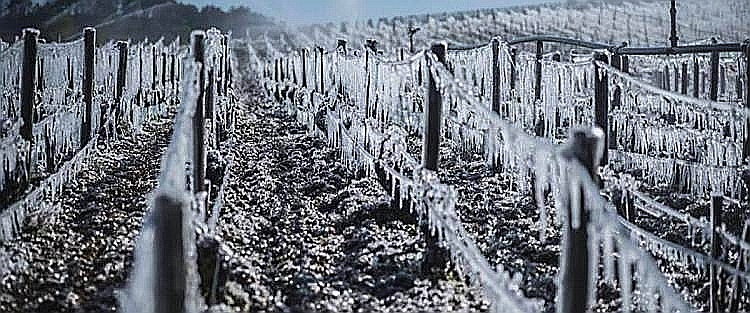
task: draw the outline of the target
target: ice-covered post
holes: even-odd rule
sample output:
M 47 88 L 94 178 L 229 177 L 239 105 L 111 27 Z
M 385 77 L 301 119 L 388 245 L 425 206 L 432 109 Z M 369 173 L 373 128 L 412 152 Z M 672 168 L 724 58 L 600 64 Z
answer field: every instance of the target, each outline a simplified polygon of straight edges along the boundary
M 158 66 L 157 68 L 158 60 L 158 55 L 156 45 L 155 45 L 153 46 L 152 47 L 152 79 L 151 90 L 155 92 L 157 84 L 158 78 Z
M 95 50 L 96 32 L 95 28 L 88 27 L 84 29 L 84 74 L 82 90 L 83 92 L 83 100 L 85 107 L 85 112 L 83 118 L 81 132 L 81 147 L 85 146 L 91 138 L 92 130 L 92 109 L 93 101 L 94 79 Z
M 717 101 L 718 97 L 719 70 L 719 51 L 712 51 L 710 59 L 711 64 L 710 93 L 709 97 L 711 101 Z M 712 38 L 712 44 L 717 44 L 716 38 Z
M 694 55 L 693 60 L 693 97 L 697 98 L 699 97 L 700 87 L 699 83 L 700 79 L 700 71 L 699 64 L 697 59 Z
M 750 40 L 744 42 L 743 48 L 743 52 L 745 61 L 745 70 L 744 77 L 745 75 L 744 98 L 744 108 L 750 108 Z M 745 136 L 743 144 L 743 160 L 747 160 L 750 155 L 750 136 Z M 750 116 L 746 116 L 746 133 L 750 133 Z
M 399 47 L 399 59 L 400 61 L 404 61 L 405 59 L 405 50 L 402 46 L 400 49 Z
M 42 57 L 40 58 L 39 59 L 38 69 L 37 82 L 37 89 L 40 93 L 43 92 L 44 86 L 44 58 Z M 43 43 L 43 39 L 42 41 L 40 38 L 39 43 Z
M 161 193 L 155 197 L 152 216 L 154 231 L 154 285 L 153 294 L 155 312 L 164 313 L 185 313 L 185 299 L 187 287 L 187 270 L 185 262 L 185 245 L 183 236 L 184 232 L 184 208 L 188 205 L 185 201 L 167 193 Z
M 193 31 L 191 35 L 192 43 L 192 53 L 195 61 L 199 63 L 199 73 L 198 77 L 199 89 L 195 111 L 193 118 L 193 154 L 192 158 L 193 174 L 193 192 L 197 193 L 205 190 L 206 160 L 205 135 L 205 108 L 204 104 L 205 90 L 205 46 L 205 33 L 202 31 Z
M 410 53 L 413 54 L 415 53 L 414 46 L 414 36 L 420 29 L 421 28 L 410 27 L 409 30 L 409 35 L 410 49 Z
M 324 55 L 325 51 L 323 47 L 318 47 L 320 58 L 319 68 L 320 72 L 319 78 L 320 80 L 320 92 L 325 95 L 324 68 Z
M 23 123 L 20 129 L 21 136 L 25 141 L 33 142 L 33 126 L 34 104 L 35 99 L 34 88 L 37 62 L 36 62 L 38 51 L 38 42 L 39 30 L 28 28 L 23 30 L 24 42 L 24 54 L 22 68 L 21 95 L 21 115 Z
M 605 71 L 601 71 L 599 66 L 595 62 L 595 100 L 595 126 L 602 129 L 604 137 L 603 139 L 605 148 L 602 154 L 601 162 L 604 164 L 608 163 L 608 141 L 608 133 L 609 129 L 608 124 L 609 102 L 608 81 L 608 75 Z M 595 61 L 608 62 L 608 56 L 604 53 L 600 52 L 596 52 L 594 57 Z
M 307 59 L 308 49 L 304 47 L 301 51 L 302 69 L 302 86 L 303 88 L 307 88 Z
M 225 95 L 228 89 L 229 85 L 229 68 L 230 64 L 229 57 L 229 36 L 225 33 L 222 37 L 222 62 L 221 66 L 222 70 L 220 73 L 221 77 L 221 86 L 217 89 L 221 95 Z
M 561 255 L 560 284 L 564 288 L 558 288 L 558 294 L 560 313 L 573 313 L 588 312 L 590 288 L 591 290 L 589 275 L 597 275 L 590 272 L 588 232 L 589 214 L 586 209 L 586 198 L 583 190 L 572 190 L 571 188 L 584 188 L 567 182 L 562 182 L 561 191 L 563 198 L 561 210 L 567 210 L 563 224 Z M 571 133 L 569 141 L 561 156 L 569 162 L 579 162 L 587 171 L 589 176 L 577 179 L 591 179 L 598 183 L 598 175 L 599 159 L 604 147 L 604 134 L 602 129 L 596 128 L 589 130 L 575 130 Z M 575 171 L 567 176 L 578 175 Z M 581 197 L 573 200 L 573 196 Z
M 170 53 L 170 80 L 171 88 L 174 90 L 176 86 L 175 83 L 175 72 L 176 68 L 175 59 L 175 55 L 174 53 Z
M 511 61 L 510 82 L 510 87 L 511 91 L 515 91 L 516 87 L 516 78 L 517 74 L 516 70 L 517 66 L 516 67 L 517 57 L 518 51 L 516 47 L 512 47 L 510 51 L 511 57 Z M 506 116 L 507 114 L 509 112 L 506 112 Z
M 500 94 L 501 90 L 500 81 L 500 71 L 501 71 L 499 63 L 500 43 L 500 39 L 496 37 L 491 40 L 492 52 L 492 110 L 500 115 L 500 101 L 501 103 Z
M 723 195 L 720 193 L 711 193 L 711 204 L 709 213 L 711 229 L 710 252 L 712 260 L 718 260 L 721 254 L 721 240 L 717 231 L 722 225 Z M 719 276 L 718 267 L 712 264 L 710 268 L 710 312 L 714 313 L 721 312 L 721 301 L 718 293 L 720 292 L 722 281 Z
M 439 151 L 441 132 L 442 99 L 435 80 L 428 69 L 426 77 L 428 88 L 428 100 L 425 110 L 422 166 L 423 168 L 437 173 L 439 166 Z M 424 220 L 420 226 L 425 237 L 426 245 L 426 252 L 424 260 L 425 269 L 442 268 L 446 265 L 445 255 L 440 246 L 437 237 L 432 235 L 427 222 Z M 428 68 L 432 66 L 445 66 L 447 46 L 446 42 L 440 42 L 432 45 L 430 50 L 441 64 L 431 64 L 430 54 L 425 54 Z
M 671 45 L 671 47 L 677 47 L 679 38 L 678 39 L 677 32 L 676 11 L 676 0 L 671 0 L 670 16 L 671 20 L 671 27 L 670 38 L 669 38 Z
M 744 227 L 742 233 L 742 237 L 739 238 L 740 242 L 738 244 L 738 255 L 736 265 L 736 273 L 733 278 L 733 290 L 730 301 L 728 312 L 739 312 L 739 305 L 742 300 L 744 285 L 740 278 L 740 274 L 743 270 L 747 270 L 750 264 L 746 264 L 742 267 L 743 260 L 745 257 L 745 250 L 741 247 L 741 243 L 750 244 L 750 220 L 745 220 Z
M 214 65 L 208 67 L 208 74 L 206 82 L 205 107 L 205 115 L 206 119 L 214 119 L 214 93 L 219 87 L 216 86 L 216 75 Z
M 682 74 L 681 75 L 681 92 L 683 95 L 687 95 L 688 77 L 688 66 L 687 62 L 682 62 L 681 67 Z
M 119 56 L 117 73 L 116 94 L 115 116 L 118 120 L 122 114 L 121 106 L 122 96 L 124 92 L 126 80 L 127 70 L 127 65 L 128 51 L 129 43 L 125 41 L 118 41 L 117 44 L 118 52 Z
M 541 94 L 542 72 L 542 59 L 543 55 L 544 43 L 540 40 L 536 42 L 536 54 L 535 77 L 535 101 L 541 100 Z

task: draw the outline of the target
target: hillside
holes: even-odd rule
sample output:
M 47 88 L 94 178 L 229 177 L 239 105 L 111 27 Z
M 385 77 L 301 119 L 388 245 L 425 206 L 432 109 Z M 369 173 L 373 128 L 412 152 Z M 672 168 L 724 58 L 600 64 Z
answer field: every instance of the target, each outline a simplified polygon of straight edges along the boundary
M 0 38 L 5 41 L 12 41 L 26 26 L 40 29 L 43 37 L 49 40 L 65 40 L 80 36 L 81 30 L 87 26 L 96 26 L 99 33 L 99 38 L 140 40 L 144 38 L 164 37 L 168 39 L 176 37 L 187 38 L 191 29 L 206 29 L 212 26 L 243 35 L 247 29 L 252 34 L 259 34 L 274 26 L 274 20 L 244 8 L 235 8 L 229 11 L 223 11 L 211 6 L 200 9 L 195 6 L 178 3 L 172 0 L 121 0 L 117 1 L 105 0 L 1 0 L 0 6 Z

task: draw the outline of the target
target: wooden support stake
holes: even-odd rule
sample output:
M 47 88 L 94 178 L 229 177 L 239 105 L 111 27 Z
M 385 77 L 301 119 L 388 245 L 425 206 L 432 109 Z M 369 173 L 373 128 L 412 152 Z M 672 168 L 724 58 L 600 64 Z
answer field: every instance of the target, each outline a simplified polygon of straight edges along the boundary
M 437 172 L 439 165 L 439 150 L 441 133 L 442 99 L 435 80 L 430 73 L 426 77 L 428 88 L 428 102 L 425 108 L 425 114 L 423 142 L 423 150 L 422 165 L 424 169 Z M 427 221 L 423 221 L 420 227 L 425 236 L 426 244 L 426 250 L 425 257 L 423 261 L 423 271 L 430 271 L 433 269 L 441 269 L 445 267 L 447 263 L 447 258 L 444 250 L 440 245 L 437 237 L 432 235 Z M 443 42 L 431 45 L 431 53 L 435 55 L 441 64 L 432 64 L 428 54 L 425 55 L 428 67 L 433 66 L 445 66 L 446 60 L 447 44 Z
M 95 77 L 94 79 L 95 72 L 94 68 L 95 62 L 95 53 L 96 31 L 94 28 L 89 27 L 84 29 L 84 75 L 82 92 L 83 90 L 83 100 L 85 107 L 85 112 L 83 118 L 81 130 L 81 147 L 84 147 L 88 143 L 91 138 L 92 131 L 92 117 L 93 95 Z
M 559 309 L 561 313 L 573 313 L 588 312 L 589 304 L 589 290 L 594 287 L 589 285 L 589 275 L 597 275 L 590 270 L 589 257 L 588 234 L 589 213 L 586 208 L 585 198 L 583 190 L 575 191 L 571 190 L 572 184 L 564 182 L 561 190 L 564 198 L 561 209 L 567 211 L 566 218 L 563 222 L 562 255 L 565 259 L 561 261 L 560 275 L 561 285 L 566 287 L 558 289 Z M 604 150 L 604 132 L 597 127 L 592 130 L 580 130 L 572 131 L 568 144 L 563 153 L 563 157 L 570 162 L 578 162 L 587 169 L 591 179 L 598 183 L 599 179 L 597 172 L 599 165 L 598 158 Z M 576 194 L 580 199 L 571 199 Z M 578 203 L 578 207 L 574 207 L 574 203 Z M 575 214 L 572 210 L 578 210 Z
M 719 72 L 719 53 L 715 51 L 711 53 L 711 67 L 710 90 L 710 101 L 717 101 L 718 97 Z M 712 43 L 717 44 L 716 38 L 712 38 Z
M 117 75 L 116 92 L 116 97 L 115 118 L 118 119 L 122 116 L 122 98 L 125 88 L 127 75 L 128 55 L 129 43 L 125 41 L 117 41 L 118 54 L 119 54 Z
M 738 243 L 738 254 L 736 266 L 736 274 L 733 278 L 733 292 L 730 299 L 730 304 L 727 312 L 739 312 L 741 301 L 742 303 L 742 298 L 744 286 L 739 275 L 743 271 L 748 269 L 749 264 L 742 264 L 745 257 L 744 251 Z M 745 243 L 750 243 L 750 220 L 746 220 L 744 226 L 740 240 Z
M 29 142 L 33 142 L 33 121 L 35 98 L 34 87 L 37 62 L 36 62 L 38 51 L 38 42 L 39 30 L 28 28 L 23 30 L 24 42 L 24 54 L 22 68 L 21 91 L 21 115 L 23 123 L 20 129 L 21 138 Z
M 598 66 L 595 65 L 595 126 L 601 128 L 604 135 L 603 142 L 604 140 L 604 147 L 609 147 L 608 133 L 609 129 L 608 125 L 609 119 L 608 120 L 609 107 L 608 76 L 606 72 L 600 71 Z M 597 52 L 595 55 L 595 60 L 605 62 L 609 61 L 606 54 Z M 601 162 L 606 165 L 608 162 L 608 149 L 604 149 L 602 156 Z
M 191 35 L 192 43 L 192 53 L 195 61 L 200 64 L 198 81 L 199 85 L 199 90 L 195 112 L 193 118 L 193 164 L 193 192 L 197 193 L 205 190 L 206 160 L 205 133 L 205 103 L 204 105 L 206 79 L 205 74 L 205 33 L 202 31 L 193 31 Z
M 541 41 L 536 41 L 536 55 L 535 78 L 535 100 L 537 101 L 541 99 L 541 94 L 542 72 L 542 62 L 541 62 L 543 55 L 544 43 Z
M 688 66 L 687 62 L 683 62 L 681 65 L 682 74 L 681 77 L 681 92 L 683 95 L 687 95 L 688 85 Z
M 183 236 L 185 223 L 183 214 L 188 203 L 165 194 L 160 194 L 155 198 L 152 216 L 154 231 L 154 272 L 155 278 L 153 292 L 155 302 L 154 306 L 155 312 L 166 313 L 186 313 L 185 302 L 187 287 L 187 275 L 185 245 Z
M 307 88 L 307 60 L 308 50 L 309 49 L 305 48 L 301 50 L 302 58 L 301 56 L 302 64 L 302 86 L 303 88 Z
M 722 221 L 723 199 L 723 195 L 718 193 L 711 193 L 711 205 L 709 214 L 711 226 L 711 244 L 710 248 L 711 258 L 718 261 L 721 254 L 721 241 L 720 236 L 717 230 L 721 227 Z M 718 294 L 720 292 L 722 283 L 718 271 L 718 267 L 714 265 L 710 265 L 710 312 L 715 313 L 721 312 L 721 301 Z
M 501 90 L 500 81 L 500 70 L 499 59 L 500 39 L 496 37 L 493 38 L 491 43 L 492 47 L 492 110 L 497 113 L 501 114 L 500 108 L 501 104 L 500 94 Z

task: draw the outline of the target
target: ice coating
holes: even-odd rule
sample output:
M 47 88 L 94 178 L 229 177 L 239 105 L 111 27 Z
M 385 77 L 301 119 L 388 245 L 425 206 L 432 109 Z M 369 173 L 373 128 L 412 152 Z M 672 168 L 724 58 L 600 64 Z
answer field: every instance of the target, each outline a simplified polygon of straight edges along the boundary
M 354 53 L 329 52 L 323 55 L 324 69 L 320 73 L 318 57 L 307 53 L 306 68 L 302 69 L 299 52 L 290 55 L 293 70 L 298 80 L 304 70 L 307 77 L 324 76 L 326 88 L 321 91 L 309 82 L 306 90 L 293 82 L 293 76 L 288 75 L 278 84 L 269 77 L 265 83 L 272 90 L 285 88 L 295 90 L 293 98 L 283 100 L 301 121 L 313 129 L 317 128 L 316 115 L 325 110 L 325 132 L 330 144 L 340 148 L 344 165 L 374 176 L 381 171 L 390 183 L 388 190 L 394 197 L 397 190 L 402 203 L 411 203 L 410 208 L 428 219 L 433 230 L 451 249 L 452 259 L 458 270 L 479 282 L 495 309 L 534 307 L 535 301 L 518 297 L 517 287 L 507 273 L 486 269 L 486 262 L 468 240 L 457 219 L 453 221 L 455 194 L 449 186 L 442 186 L 435 174 L 423 171 L 416 160 L 405 149 L 405 140 L 411 129 L 418 131 L 422 100 L 408 95 L 415 89 L 404 86 L 417 85 L 425 93 L 421 83 L 428 74 L 432 76 L 443 99 L 445 125 L 444 136 L 450 136 L 460 149 L 468 151 L 484 151 L 488 164 L 511 172 L 520 189 L 533 194 L 539 205 L 542 234 L 544 238 L 544 226 L 550 222 L 546 214 L 544 191 L 551 190 L 559 205 L 566 193 L 559 190 L 559 185 L 570 184 L 569 199 L 580 199 L 578 190 L 582 190 L 586 209 L 596 216 L 588 227 L 592 228 L 591 247 L 603 245 L 605 254 L 601 256 L 592 248 L 589 262 L 597 266 L 601 257 L 607 279 L 632 280 L 631 273 L 614 271 L 615 250 L 622 252 L 618 260 L 635 266 L 636 284 L 624 286 L 622 297 L 625 311 L 644 309 L 651 312 L 689 312 L 694 311 L 665 279 L 651 257 L 639 248 L 643 238 L 623 226 L 613 208 L 599 194 L 598 189 L 576 162 L 563 161 L 560 157 L 559 133 L 567 127 L 547 121 L 552 128 L 562 128 L 557 134 L 548 132 L 544 138 L 534 137 L 531 123 L 519 124 L 491 111 L 481 87 L 481 69 L 473 69 L 462 57 L 476 58 L 481 52 L 474 54 L 461 52 L 449 57 L 456 65 L 453 69 L 457 74 L 440 65 L 434 55 L 428 53 L 403 62 L 394 62 Z M 550 110 L 549 116 L 565 114 L 572 119 L 581 114 L 559 112 L 566 86 L 577 86 L 583 100 L 589 108 L 593 75 L 593 64 L 590 59 L 582 64 L 565 64 L 547 63 L 548 83 L 555 82 L 558 89 L 548 89 L 549 98 L 535 104 Z M 675 254 L 674 247 L 662 245 L 649 251 Z M 535 116 L 525 112 L 517 115 L 519 121 Z M 574 213 L 584 202 L 572 201 Z M 574 227 L 580 227 L 579 217 L 573 215 Z M 536 178 L 534 187 L 528 184 L 533 173 Z M 534 88 L 531 82 L 522 87 L 526 91 Z M 580 120 L 565 126 L 586 125 Z M 410 114 L 415 117 L 414 123 L 404 117 Z M 650 294 L 659 294 L 660 305 Z

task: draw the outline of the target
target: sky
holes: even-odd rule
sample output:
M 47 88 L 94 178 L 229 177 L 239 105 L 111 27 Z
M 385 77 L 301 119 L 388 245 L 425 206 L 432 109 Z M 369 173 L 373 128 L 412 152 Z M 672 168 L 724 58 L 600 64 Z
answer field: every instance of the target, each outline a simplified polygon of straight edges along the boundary
M 286 22 L 293 25 L 307 24 L 325 22 L 335 22 L 404 15 L 455 11 L 484 8 L 492 8 L 555 2 L 560 0 L 244 0 L 179 0 L 182 2 L 195 4 L 200 7 L 210 4 L 224 8 L 228 8 L 232 6 L 246 6 L 255 11 Z

